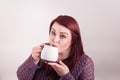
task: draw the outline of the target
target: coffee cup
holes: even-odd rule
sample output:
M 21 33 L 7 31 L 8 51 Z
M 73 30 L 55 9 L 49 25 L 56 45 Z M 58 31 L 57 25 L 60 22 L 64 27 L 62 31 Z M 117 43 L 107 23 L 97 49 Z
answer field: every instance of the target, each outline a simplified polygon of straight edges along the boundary
M 50 62 L 57 62 L 58 58 L 58 48 L 53 46 L 48 45 L 44 45 L 43 50 L 41 52 L 41 58 L 43 61 Z

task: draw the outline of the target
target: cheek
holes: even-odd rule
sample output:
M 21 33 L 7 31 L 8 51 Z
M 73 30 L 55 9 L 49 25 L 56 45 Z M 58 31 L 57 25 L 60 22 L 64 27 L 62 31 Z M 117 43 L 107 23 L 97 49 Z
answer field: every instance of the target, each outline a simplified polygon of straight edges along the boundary
M 71 43 L 71 37 L 67 38 L 67 39 L 62 41 L 61 44 L 62 46 L 60 47 L 65 47 L 66 48 L 70 47 Z
M 70 41 L 66 41 L 61 43 L 62 44 L 61 47 L 69 47 L 71 42 Z
M 60 50 L 68 50 L 66 49 L 70 48 L 71 42 L 70 40 L 65 40 L 67 41 L 63 41 L 60 45 Z

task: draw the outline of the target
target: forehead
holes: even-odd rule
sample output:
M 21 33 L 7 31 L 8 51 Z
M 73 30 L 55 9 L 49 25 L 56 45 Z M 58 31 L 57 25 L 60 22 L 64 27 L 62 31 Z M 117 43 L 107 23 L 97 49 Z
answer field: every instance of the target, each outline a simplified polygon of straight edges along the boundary
M 52 26 L 51 30 L 54 30 L 59 33 L 64 33 L 71 34 L 70 30 L 66 28 L 66 27 L 61 25 L 57 23 L 54 23 Z

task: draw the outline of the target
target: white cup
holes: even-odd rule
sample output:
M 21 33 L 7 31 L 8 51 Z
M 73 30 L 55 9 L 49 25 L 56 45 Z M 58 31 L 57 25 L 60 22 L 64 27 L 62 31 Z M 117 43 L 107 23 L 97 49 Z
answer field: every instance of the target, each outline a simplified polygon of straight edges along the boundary
M 48 45 L 44 45 L 44 47 L 42 51 L 41 52 L 41 59 L 45 61 L 52 62 L 56 62 L 58 59 L 58 48 Z

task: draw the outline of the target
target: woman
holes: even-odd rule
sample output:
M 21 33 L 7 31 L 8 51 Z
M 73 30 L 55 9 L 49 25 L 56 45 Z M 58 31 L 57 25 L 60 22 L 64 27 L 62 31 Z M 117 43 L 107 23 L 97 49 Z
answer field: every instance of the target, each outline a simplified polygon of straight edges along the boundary
M 28 59 L 18 68 L 17 72 L 17 76 L 19 80 L 94 80 L 94 65 L 92 59 L 84 53 L 82 44 L 82 40 L 81 38 L 79 26 L 77 22 L 73 17 L 65 15 L 61 15 L 59 16 L 51 22 L 49 30 L 49 43 L 44 43 L 47 44 L 54 46 L 58 48 L 59 56 L 58 63 L 47 63 L 41 60 L 40 55 L 41 52 L 43 48 L 43 45 L 38 46 L 32 49 L 32 53 Z

